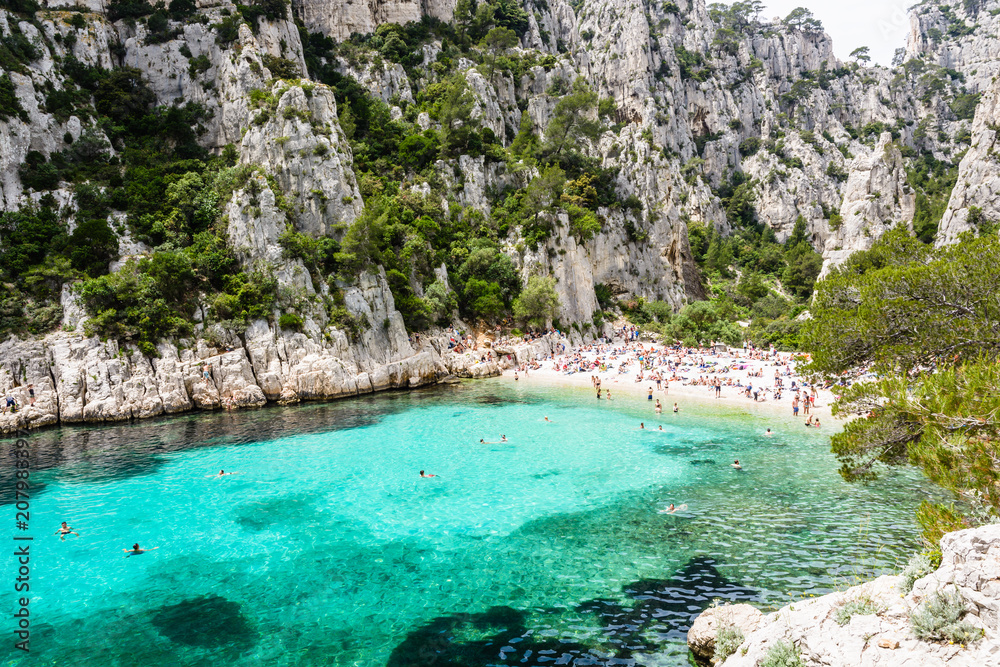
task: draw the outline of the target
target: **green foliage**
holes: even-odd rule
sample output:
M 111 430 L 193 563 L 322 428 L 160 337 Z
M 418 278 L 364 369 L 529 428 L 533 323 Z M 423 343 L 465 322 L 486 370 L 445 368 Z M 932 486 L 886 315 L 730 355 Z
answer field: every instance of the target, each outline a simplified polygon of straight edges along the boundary
M 44 155 L 37 151 L 29 151 L 18 171 L 23 187 L 33 189 L 38 191 L 55 189 L 58 185 L 60 179 L 58 167 L 47 161 Z
M 739 152 L 745 157 L 749 157 L 757 153 L 761 146 L 761 140 L 757 137 L 748 137 L 739 143 Z
M 963 93 L 955 96 L 949 105 L 951 110 L 959 120 L 972 120 L 981 97 L 981 93 Z
M 959 243 L 934 250 L 921 245 L 900 229 L 880 238 L 871 250 L 856 254 L 820 284 L 813 307 L 812 344 L 816 348 L 815 369 L 826 372 L 840 372 L 864 364 L 874 363 L 889 370 L 907 371 L 922 366 L 937 366 L 958 353 L 958 360 L 975 358 L 983 354 L 993 355 L 1000 351 L 1000 336 L 991 325 L 997 305 L 997 294 L 993 287 L 1000 278 L 1000 240 L 992 237 L 964 238 Z
M 706 65 L 704 55 L 698 52 L 689 51 L 682 45 L 676 45 L 674 49 L 679 66 L 682 80 L 691 79 L 700 82 L 706 81 L 712 74 L 713 70 L 710 66 Z
M 287 0 L 254 0 L 248 5 L 236 4 L 237 8 L 242 16 L 256 28 L 254 29 L 259 29 L 259 23 L 261 19 L 265 19 L 269 21 L 279 21 L 287 19 L 288 15 L 288 4 Z
M 191 312 L 180 309 L 168 295 L 174 295 L 181 291 L 191 289 L 194 275 L 186 258 L 172 253 L 156 253 L 152 258 L 129 262 L 117 272 L 86 281 L 80 289 L 80 300 L 92 315 L 86 324 L 88 335 L 98 334 L 123 341 L 136 343 L 145 354 L 155 354 L 155 344 L 163 337 L 189 334 L 191 330 L 190 319 Z M 179 268 L 183 271 L 178 275 L 168 275 L 166 271 Z M 155 267 L 162 268 L 154 273 L 148 270 Z
M 913 225 L 915 235 L 927 244 L 933 242 L 940 222 L 946 209 L 951 192 L 957 180 L 958 167 L 935 159 L 931 154 L 924 154 L 912 163 L 906 172 L 908 185 L 916 192 Z
M 792 234 L 788 242 L 785 259 L 787 264 L 782 274 L 782 282 L 786 289 L 794 295 L 800 298 L 805 299 L 811 296 L 817 278 L 822 268 L 822 257 L 812 247 L 805 238 L 805 219 L 799 215 Z
M 4 73 L 0 78 L 0 120 L 6 120 L 15 116 L 25 123 L 29 120 L 27 112 L 23 107 L 16 93 L 14 85 L 8 73 Z
M 152 6 L 144 0 L 112 0 L 108 3 L 107 10 L 108 19 L 113 22 L 123 19 L 129 19 L 133 20 L 139 18 L 152 14 L 154 10 Z
M 263 65 L 268 69 L 273 77 L 277 79 L 298 79 L 301 75 L 301 71 L 296 63 L 288 59 L 281 57 L 277 57 L 265 52 L 262 56 Z
M 244 274 L 218 228 L 223 206 L 254 169 L 231 167 L 232 149 L 210 162 L 197 143 L 198 126 L 205 113 L 198 105 L 152 107 L 155 98 L 137 71 L 126 68 L 111 71 L 86 67 L 68 56 L 62 65 L 69 80 L 64 100 L 46 100 L 70 113 L 92 95 L 99 128 L 89 127 L 78 140 L 47 160 L 39 153 L 30 153 L 19 171 L 25 186 L 48 190 L 60 180 L 71 182 L 76 199 L 75 227 L 70 235 L 52 197 L 42 197 L 40 206 L 2 215 L 0 223 L 7 231 L 0 240 L 5 282 L 23 303 L 14 309 L 0 307 L 3 331 L 22 330 L 39 333 L 59 323 L 58 296 L 64 283 L 78 281 L 83 304 L 91 316 L 89 332 L 137 343 L 149 354 L 161 337 L 189 333 L 189 320 L 201 292 L 211 304 L 210 317 L 240 321 L 270 315 L 277 283 L 265 273 Z M 108 222 L 114 212 L 124 212 L 134 237 L 156 248 L 150 257 L 130 263 L 115 275 L 107 275 L 110 262 L 118 256 L 118 236 Z M 112 159 L 109 137 L 118 153 Z
M 790 641 L 784 640 L 780 640 L 770 647 L 759 664 L 759 667 L 807 667 L 805 662 L 802 658 L 800 649 Z
M 284 257 L 301 259 L 313 276 L 324 277 L 334 274 L 338 268 L 337 257 L 340 252 L 340 245 L 335 239 L 325 236 L 317 238 L 296 231 L 290 224 L 279 238 L 279 243 L 282 247 Z
M 1000 309 L 1000 298 L 995 287 L 1000 277 L 1000 240 L 994 235 L 976 238 L 965 235 L 954 245 L 932 250 L 900 229 L 883 236 L 869 252 L 857 253 L 818 286 L 812 309 L 813 318 L 806 326 L 806 348 L 813 352 L 813 370 L 833 374 L 868 364 L 879 374 L 879 379 L 847 388 L 834 408 L 841 413 L 865 415 L 849 422 L 833 440 L 833 449 L 842 463 L 841 474 L 848 479 L 873 480 L 881 467 L 909 463 L 919 465 L 931 480 L 963 497 L 963 509 L 924 504 L 918 517 L 930 542 L 935 543 L 943 531 L 974 524 L 996 516 L 1000 503 L 1000 472 L 995 467 L 997 441 L 1000 436 L 1000 369 L 995 362 L 1000 350 L 1000 335 L 993 324 Z
M 714 654 L 714 659 L 716 663 L 721 663 L 736 651 L 743 642 L 745 638 L 741 630 L 737 627 L 733 625 L 720 625 L 716 634 Z
M 904 594 L 908 594 L 912 589 L 916 581 L 934 571 L 930 557 L 925 554 L 921 553 L 912 555 L 904 569 L 900 574 L 902 580 L 899 585 L 900 591 Z
M 861 597 L 861 598 L 850 600 L 845 603 L 836 610 L 834 617 L 835 622 L 840 626 L 847 625 L 853 616 L 858 615 L 870 615 L 880 613 L 880 607 L 869 597 Z
M 559 307 L 559 299 L 555 289 L 555 278 L 548 276 L 544 277 L 532 274 L 521 293 L 513 302 L 513 311 L 515 318 L 521 322 L 541 327 L 554 318 Z
M 304 323 L 302 319 L 299 315 L 292 313 L 283 313 L 279 318 L 279 327 L 283 329 L 287 329 L 295 331 L 301 331 Z
M 545 133 L 547 140 L 543 153 L 558 160 L 563 150 L 576 151 L 581 140 L 587 139 L 592 141 L 598 136 L 600 129 L 600 121 L 594 118 L 599 96 L 590 89 L 581 76 L 574 83 L 571 92 L 560 98 L 553 110 L 553 114 Z
M 805 8 L 800 7 L 793 9 L 783 21 L 785 25 L 791 28 L 807 31 L 821 32 L 823 28 L 822 24 L 819 20 L 815 18 L 811 11 Z
M 916 637 L 928 641 L 947 641 L 964 645 L 975 641 L 983 636 L 983 630 L 962 620 L 966 614 L 966 604 L 957 588 L 950 591 L 937 591 L 926 599 L 922 605 L 910 614 L 911 629 Z

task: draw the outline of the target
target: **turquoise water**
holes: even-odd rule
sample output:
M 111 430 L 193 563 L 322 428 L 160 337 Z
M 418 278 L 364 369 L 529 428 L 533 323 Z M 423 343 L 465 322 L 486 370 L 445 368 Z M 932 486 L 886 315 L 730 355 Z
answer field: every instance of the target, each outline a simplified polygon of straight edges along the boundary
M 752 600 L 760 606 L 780 606 L 793 597 L 828 592 L 893 567 L 917 546 L 913 509 L 930 489 L 917 475 L 907 471 L 867 487 L 844 484 L 828 451 L 828 433 L 712 405 L 686 405 L 680 414 L 653 415 L 645 400 L 597 402 L 588 391 L 528 389 L 495 379 L 460 386 L 245 413 L 192 415 L 131 425 L 54 430 L 33 435 L 31 657 L 23 659 L 5 643 L 6 660 L 14 664 L 125 665 L 356 665 L 363 666 L 551 664 L 687 665 L 684 637 L 692 617 L 715 598 Z M 51 534 L 64 519 L 82 534 L 62 542 Z M 122 550 L 135 542 L 153 551 L 124 559 Z M 689 506 L 676 516 L 656 512 L 670 502 Z M 509 443 L 479 445 L 480 438 L 495 442 L 505 432 Z M 735 457 L 746 466 L 742 473 L 728 466 Z M 215 479 L 219 468 L 239 473 Z M 8 558 L 4 576 L 15 577 Z M 421 468 L 438 477 L 420 479 Z

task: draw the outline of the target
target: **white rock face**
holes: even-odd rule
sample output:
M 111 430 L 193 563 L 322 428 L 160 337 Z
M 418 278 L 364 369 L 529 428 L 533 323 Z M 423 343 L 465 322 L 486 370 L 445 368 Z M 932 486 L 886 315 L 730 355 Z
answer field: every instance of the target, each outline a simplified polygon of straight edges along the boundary
M 413 21 L 418 21 L 425 15 L 447 21 L 451 20 L 455 4 L 454 0 L 376 0 L 369 3 L 329 2 L 321 0 L 294 0 L 293 9 L 310 31 L 324 33 L 338 40 L 346 39 L 353 33 L 372 33 L 378 25 L 385 23 L 396 23 L 401 25 Z
M 885 576 L 845 591 L 791 604 L 762 618 L 757 629 L 745 634 L 745 640 L 737 651 L 721 664 L 725 667 L 756 667 L 774 643 L 788 640 L 799 647 L 807 665 L 873 665 L 976 667 L 1000 664 L 1000 628 L 997 623 L 1000 610 L 1000 524 L 948 533 L 941 541 L 943 560 L 938 570 L 917 581 L 909 594 L 903 594 L 899 588 L 901 577 Z M 966 601 L 968 613 L 964 620 L 984 630 L 986 636 L 968 646 L 922 641 L 912 636 L 908 615 L 934 592 L 957 589 Z M 854 615 L 844 627 L 834 622 L 834 614 L 845 602 L 863 599 L 871 599 L 881 609 L 878 613 L 864 616 Z M 699 631 L 694 638 L 702 642 L 704 633 Z M 719 609 L 709 611 L 715 616 Z
M 978 207 L 983 221 L 1000 222 L 1000 148 L 997 143 L 1000 126 L 1000 83 L 994 81 L 978 106 L 972 128 L 972 144 L 959 166 L 957 181 L 939 227 L 937 241 L 939 245 L 955 242 L 959 234 L 974 228 L 969 219 L 970 208 Z
M 905 169 L 901 153 L 896 145 L 892 144 L 890 133 L 883 133 L 873 152 L 856 157 L 852 163 L 840 212 L 842 219 L 841 227 L 833 233 L 824 256 L 824 270 L 843 261 L 854 251 L 870 249 L 877 238 L 898 223 L 903 223 L 911 229 L 916 199 L 905 183 Z
M 695 620 L 688 632 L 687 643 L 698 660 L 707 663 L 714 657 L 716 638 L 719 630 L 730 627 L 737 628 L 746 636 L 756 631 L 764 618 L 764 614 L 755 608 L 747 604 L 734 604 L 715 607 L 711 607 L 700 614 Z
M 261 166 L 267 173 L 274 174 L 282 191 L 288 195 L 295 210 L 294 223 L 297 230 L 315 236 L 332 235 L 334 225 L 353 222 L 362 210 L 363 204 L 353 170 L 350 149 L 338 123 L 334 95 L 326 85 L 288 87 L 285 83 L 275 83 L 271 93 L 279 97 L 275 110 L 264 123 L 254 122 L 243 137 L 242 163 Z
M 292 403 L 302 400 L 324 400 L 396 388 L 410 388 L 434 383 L 448 376 L 488 377 L 515 363 L 544 358 L 567 341 L 553 334 L 493 355 L 487 363 L 480 360 L 489 350 L 454 353 L 447 348 L 447 335 L 424 337 L 418 349 L 411 346 L 383 275 L 366 275 L 344 296 L 349 310 L 366 325 L 350 339 L 346 333 L 332 327 L 318 337 L 282 330 L 262 320 L 253 323 L 244 334 L 245 344 L 229 331 L 222 336 L 233 343 L 229 349 L 212 347 L 200 340 L 193 348 L 164 343 L 157 347 L 159 357 L 145 358 L 136 348 L 60 331 L 39 340 L 23 340 L 13 337 L 0 344 L 0 397 L 12 396 L 18 401 L 19 411 L 0 414 L 0 433 L 59 423 L 123 421 L 196 409 L 251 408 L 270 402 Z M 35 403 L 29 401 L 28 386 L 33 384 Z

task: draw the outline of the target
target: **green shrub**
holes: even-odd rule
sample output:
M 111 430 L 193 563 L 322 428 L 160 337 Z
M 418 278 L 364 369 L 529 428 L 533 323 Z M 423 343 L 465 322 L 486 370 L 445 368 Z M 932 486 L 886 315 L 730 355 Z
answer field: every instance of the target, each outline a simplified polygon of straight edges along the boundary
M 301 71 L 296 63 L 288 59 L 274 56 L 265 52 L 262 56 L 263 65 L 271 72 L 272 77 L 279 79 L 298 79 L 301 75 Z
M 292 313 L 283 313 L 279 319 L 279 327 L 283 329 L 288 329 L 296 331 L 301 331 L 304 323 L 302 318 L 296 314 Z
M 802 658 L 800 649 L 792 643 L 786 640 L 782 640 L 771 646 L 766 653 L 759 667 L 806 667 L 806 664 Z
M 731 625 L 719 627 L 716 635 L 714 655 L 714 661 L 719 664 L 734 653 L 743 642 L 745 638 L 742 632 L 738 627 Z
M 880 609 L 876 603 L 869 597 L 863 597 L 858 599 L 848 601 L 837 610 L 834 617 L 835 622 L 839 625 L 843 626 L 850 622 L 851 618 L 855 615 L 869 615 L 878 613 Z
M 761 140 L 757 137 L 748 137 L 739 143 L 739 151 L 743 156 L 748 157 L 753 155 L 758 152 L 761 146 Z
M 975 641 L 983 635 L 983 630 L 961 620 L 967 614 L 965 602 L 957 588 L 949 592 L 939 591 L 928 597 L 921 606 L 910 614 L 910 621 L 913 634 L 919 639 L 931 641 L 946 641 L 965 644 Z
M 20 100 L 16 94 L 14 86 L 9 74 L 5 73 L 0 79 L 0 120 L 5 120 L 15 115 L 24 122 L 28 122 L 29 118 L 27 113 L 21 104 Z
M 909 593 L 917 580 L 933 572 L 934 568 L 930 558 L 927 554 L 921 553 L 912 555 L 906 566 L 900 575 L 902 580 L 899 587 L 902 593 Z

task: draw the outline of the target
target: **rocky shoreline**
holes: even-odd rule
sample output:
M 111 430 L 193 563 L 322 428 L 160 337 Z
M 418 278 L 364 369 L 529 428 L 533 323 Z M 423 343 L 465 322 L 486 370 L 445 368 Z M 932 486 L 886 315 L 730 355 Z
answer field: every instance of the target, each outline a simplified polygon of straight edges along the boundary
M 838 666 L 887 665 L 931 667 L 937 665 L 983 667 L 1000 663 L 1000 525 L 987 525 L 946 534 L 941 540 L 942 562 L 936 570 L 912 582 L 912 589 L 908 591 L 906 576 L 884 576 L 844 591 L 796 602 L 767 615 L 746 604 L 713 607 L 701 613 L 688 633 L 688 644 L 701 665 L 715 664 L 730 667 L 757 667 L 775 645 L 783 641 L 797 647 L 805 664 Z M 958 642 L 920 640 L 912 632 L 910 615 L 937 592 L 959 593 L 966 607 L 963 622 L 982 630 L 983 637 L 964 646 Z M 720 626 L 738 628 L 744 639 L 724 661 L 714 661 L 716 639 Z M 837 614 L 848 604 L 863 603 L 868 609 L 849 615 L 843 626 L 838 623 Z
M 497 376 L 509 365 L 551 353 L 553 345 L 565 339 L 554 333 L 524 344 L 493 349 L 493 361 L 480 361 L 486 351 L 456 353 L 449 349 L 448 333 L 421 335 L 419 345 L 411 343 L 383 276 L 364 276 L 348 297 L 352 312 L 370 326 L 350 339 L 338 329 L 328 328 L 323 332 L 308 320 L 303 332 L 283 330 L 264 320 L 255 321 L 241 334 L 228 330 L 217 330 L 212 343 L 203 338 L 159 343 L 157 357 L 146 357 L 135 347 L 63 330 L 33 341 L 12 337 L 0 344 L 0 396 L 14 396 L 19 406 L 16 413 L 7 411 L 0 415 L 0 433 L 59 424 L 115 422 L 197 410 L 260 407 L 268 403 L 288 404 L 306 400 L 327 400 L 388 390 L 428 386 L 450 377 L 477 378 Z M 35 402 L 30 401 L 29 386 L 34 390 Z

